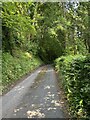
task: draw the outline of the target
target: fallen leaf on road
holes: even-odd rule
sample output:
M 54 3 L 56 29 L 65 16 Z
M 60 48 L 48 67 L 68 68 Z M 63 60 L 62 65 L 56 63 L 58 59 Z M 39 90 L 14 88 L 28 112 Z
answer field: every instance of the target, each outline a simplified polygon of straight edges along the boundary
M 55 106 L 61 106 L 60 101 L 57 101 L 53 100 L 50 102 L 55 104 Z
M 43 98 L 46 100 L 47 100 L 51 99 L 48 97 Z
M 50 89 L 50 86 L 47 86 L 43 89 Z
M 21 109 L 14 109 L 14 111 L 15 113 L 19 111 Z
M 35 110 L 31 111 L 27 111 L 27 117 L 30 118 L 38 117 L 39 118 L 44 118 L 45 116 L 45 114 L 40 112 L 39 108 L 38 110 L 33 111 Z
M 50 108 L 52 107 L 48 108 L 48 110 L 56 110 L 56 108 Z

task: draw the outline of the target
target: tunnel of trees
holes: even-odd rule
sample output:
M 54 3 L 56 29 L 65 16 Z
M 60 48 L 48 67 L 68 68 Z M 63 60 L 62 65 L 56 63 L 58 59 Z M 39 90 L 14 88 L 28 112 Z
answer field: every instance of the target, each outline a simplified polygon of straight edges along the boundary
M 25 74 L 36 67 L 37 66 L 41 64 L 53 63 L 56 59 L 62 56 L 76 55 L 89 56 L 90 50 L 90 2 L 80 2 L 77 0 L 77 2 L 44 2 L 46 3 L 40 2 L 4 2 L 1 4 L 2 8 L 2 61 L 2 74 L 2 82 L 4 87 L 3 89 L 7 88 L 7 85 L 10 84 L 17 79 L 18 79 L 24 74 Z M 90 68 L 88 68 L 88 80 L 90 79 Z M 90 100 L 88 97 L 88 105 L 88 109 L 90 106 Z M 88 64 L 86 65 L 90 66 L 90 60 L 88 57 Z M 90 86 L 90 82 L 88 81 L 88 86 L 89 86 Z M 88 91 L 89 94 L 90 90 L 89 87 L 88 87 L 89 93 Z M 65 59 L 61 59 L 62 62 Z
M 66 3 L 62 2 L 63 3 L 37 3 L 13 2 L 9 2 L 7 3 L 3 3 L 2 6 L 2 18 L 3 16 L 2 22 L 3 50 L 4 52 L 8 52 L 12 55 L 13 55 L 15 50 L 18 49 L 24 50 L 33 53 L 31 54 L 39 55 L 39 56 L 42 60 L 46 62 L 48 61 L 52 61 L 56 58 L 62 55 L 69 54 L 75 54 L 80 53 L 85 54 L 86 52 L 90 52 L 90 20 L 89 16 L 90 12 L 90 6 L 87 2 L 83 3 L 69 3 L 71 2 Z

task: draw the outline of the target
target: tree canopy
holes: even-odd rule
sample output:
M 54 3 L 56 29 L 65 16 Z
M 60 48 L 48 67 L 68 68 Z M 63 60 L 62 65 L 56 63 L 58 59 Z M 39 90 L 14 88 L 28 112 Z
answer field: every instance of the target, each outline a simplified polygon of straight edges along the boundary
M 90 52 L 90 14 L 90 2 L 84 2 L 86 3 L 80 2 L 74 3 L 70 2 L 64 3 L 66 2 L 57 2 L 53 3 L 48 2 L 44 3 L 36 2 L 38 3 L 32 2 L 8 2 L 2 4 L 2 18 L 3 46 L 3 50 L 5 51 L 9 51 L 13 56 L 13 51 L 18 48 L 31 52 L 35 54 L 39 55 L 40 58 L 45 61 L 52 61 L 56 58 L 62 55 L 69 54 L 75 54 L 79 53 L 84 54 Z
M 71 113 L 75 116 L 85 117 L 89 116 L 90 119 L 90 85 L 90 54 L 89 56 L 90 50 L 90 2 L 79 2 L 79 0 L 76 1 L 78 2 L 71 2 L 73 1 L 65 2 L 3 2 L 2 5 L 2 11 L 1 9 L 2 17 L 2 49 L 3 53 L 2 55 L 3 59 L 2 64 L 2 76 L 3 90 L 7 88 L 10 85 L 21 77 L 37 67 L 38 66 L 42 64 L 53 63 L 55 63 L 56 68 L 63 77 L 62 80 L 64 83 L 63 87 L 65 88 L 67 94 L 67 98 L 70 104 L 70 109 Z

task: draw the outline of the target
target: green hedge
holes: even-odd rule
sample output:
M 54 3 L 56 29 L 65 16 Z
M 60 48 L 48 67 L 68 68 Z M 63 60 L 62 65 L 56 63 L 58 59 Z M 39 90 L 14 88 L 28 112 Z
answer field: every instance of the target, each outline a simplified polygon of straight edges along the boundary
M 63 56 L 55 60 L 55 62 L 56 68 L 62 77 L 62 82 L 64 86 L 64 88 L 66 92 L 68 101 L 69 101 L 70 109 L 71 112 L 74 117 L 90 117 L 90 55 L 85 56 L 79 55 L 73 56 L 69 55 L 71 56 Z
M 17 51 L 19 52 L 14 54 L 17 56 L 12 57 L 14 56 L 12 56 L 8 53 L 3 53 L 2 56 L 2 78 L 3 92 L 6 88 L 7 90 L 8 85 L 10 85 L 16 81 L 17 80 L 21 78 L 21 76 L 22 76 L 31 71 L 41 64 L 42 63 L 39 59 L 35 58 L 28 53 L 23 52 L 21 51 Z

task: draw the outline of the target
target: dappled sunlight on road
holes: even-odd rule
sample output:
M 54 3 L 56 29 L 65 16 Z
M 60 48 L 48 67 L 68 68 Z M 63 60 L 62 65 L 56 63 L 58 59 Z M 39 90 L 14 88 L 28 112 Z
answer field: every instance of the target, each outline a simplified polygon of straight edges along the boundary
M 45 114 L 40 112 L 40 111 L 41 110 L 37 109 L 32 111 L 27 111 L 27 117 L 30 118 L 44 118 L 45 116 Z
M 34 81 L 34 83 L 30 87 L 25 95 L 26 96 L 23 96 L 22 100 L 18 106 L 14 108 L 12 113 L 11 114 L 12 118 L 16 118 L 17 116 L 21 118 L 61 118 L 65 115 L 64 114 L 62 110 L 62 108 L 64 103 L 60 98 L 59 100 L 59 95 L 61 95 L 61 93 L 58 89 L 57 87 L 55 73 L 53 69 L 49 67 L 48 69 L 44 69 L 40 72 L 39 70 L 40 73 Z M 15 90 L 19 93 L 23 90 L 24 90 L 24 85 L 20 85 L 16 87 L 15 86 Z
M 43 88 L 45 89 L 50 89 L 50 86 L 46 86 L 46 87 Z
M 16 116 L 18 112 L 19 115 L 19 112 L 22 113 L 24 109 L 28 107 L 28 109 L 26 109 L 26 112 L 24 114 L 25 117 L 30 118 L 44 118 L 46 117 L 45 113 L 46 115 L 46 112 L 54 113 L 58 113 L 56 112 L 61 109 L 63 106 L 64 102 L 58 99 L 57 100 L 57 96 L 61 94 L 60 90 L 57 94 L 53 92 L 52 92 L 51 88 L 55 88 L 54 87 L 53 85 L 48 85 L 45 87 L 44 88 L 45 91 L 48 90 L 45 95 L 42 99 L 42 102 L 38 102 L 40 103 L 36 102 L 36 103 L 33 101 L 38 101 L 39 98 L 40 100 L 40 96 L 36 95 L 35 96 L 31 96 L 32 100 L 33 100 L 32 103 L 33 104 L 26 103 L 25 105 L 24 102 L 22 107 L 17 107 L 19 108 L 14 109 L 14 114 L 12 115 Z
M 47 109 L 48 111 L 52 110 L 56 110 L 57 108 L 50 107 Z
M 43 87 L 45 88 L 43 89 L 49 89 L 55 87 L 52 85 L 48 85 Z
M 53 69 L 52 70 L 48 70 L 45 72 L 50 72 L 55 71 Z
M 16 88 L 15 86 L 15 91 L 18 91 L 19 95 L 25 87 L 23 86 L 17 86 Z M 14 98 L 16 98 L 15 96 Z
M 38 73 L 42 72 L 40 71 L 40 70 L 36 72 Z

